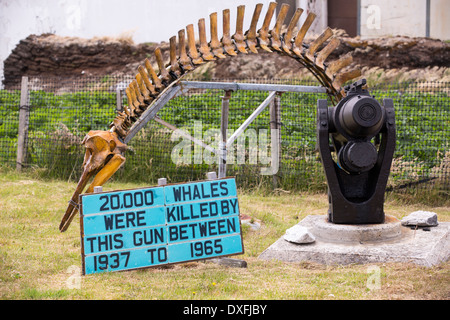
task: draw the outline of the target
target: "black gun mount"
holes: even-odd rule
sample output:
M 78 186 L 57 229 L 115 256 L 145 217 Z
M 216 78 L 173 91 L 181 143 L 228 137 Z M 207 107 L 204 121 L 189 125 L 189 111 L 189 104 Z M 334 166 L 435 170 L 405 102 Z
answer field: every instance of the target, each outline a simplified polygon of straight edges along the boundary
M 383 106 L 369 94 L 368 90 L 363 89 L 367 80 L 362 79 L 344 88 L 347 95 L 334 107 L 327 107 L 327 100 L 318 100 L 317 127 L 317 138 L 320 155 L 327 179 L 329 204 L 328 218 L 330 222 L 345 224 L 360 224 L 383 223 L 385 218 L 383 207 L 385 191 L 395 147 L 395 117 L 392 99 L 383 99 Z

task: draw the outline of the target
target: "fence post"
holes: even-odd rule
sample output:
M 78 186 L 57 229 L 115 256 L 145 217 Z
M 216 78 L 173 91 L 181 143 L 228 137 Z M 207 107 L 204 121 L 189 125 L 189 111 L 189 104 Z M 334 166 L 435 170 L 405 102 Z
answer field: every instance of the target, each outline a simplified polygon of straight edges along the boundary
M 279 167 L 281 163 L 281 134 L 280 125 L 281 121 L 280 100 L 280 94 L 277 94 L 273 101 L 270 105 L 270 118 L 271 140 L 271 163 L 272 169 L 275 164 L 279 172 Z M 277 173 L 273 173 L 272 177 L 273 183 L 273 189 L 277 189 L 278 185 Z
M 220 257 L 218 258 L 214 258 L 210 259 L 210 261 L 219 265 L 225 265 L 223 266 L 242 268 L 247 268 L 247 263 L 245 260 L 232 258 L 224 257 Z M 207 180 L 216 180 L 217 176 L 216 172 L 208 172 L 206 175 Z M 220 176 L 219 179 L 221 178 Z
M 226 89 L 224 97 L 222 97 L 221 118 L 221 140 L 219 143 L 219 147 L 218 154 L 219 152 L 218 166 L 219 170 L 218 171 L 218 177 L 223 179 L 226 175 L 227 147 L 226 148 L 227 140 L 228 117 L 229 113 L 229 100 L 231 96 L 231 91 Z
M 120 88 L 117 88 L 116 91 L 116 110 L 117 112 L 121 112 L 123 111 L 122 100 L 122 93 Z
M 28 77 L 24 76 L 21 83 L 21 93 L 19 111 L 19 117 L 18 140 L 17 151 L 16 166 L 16 170 L 21 171 L 22 168 L 26 159 L 26 154 L 28 134 L 28 129 L 29 109 L 28 100 L 29 96 L 28 93 Z

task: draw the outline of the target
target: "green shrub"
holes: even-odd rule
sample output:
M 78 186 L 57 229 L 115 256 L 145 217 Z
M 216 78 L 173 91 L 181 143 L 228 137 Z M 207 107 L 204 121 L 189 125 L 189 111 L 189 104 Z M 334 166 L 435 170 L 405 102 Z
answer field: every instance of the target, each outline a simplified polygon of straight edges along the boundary
M 30 91 L 30 107 L 28 153 L 27 161 L 30 166 L 44 168 L 48 175 L 53 177 L 78 179 L 85 149 L 79 144 L 88 130 L 109 130 L 109 124 L 115 117 L 116 93 L 97 90 L 82 92 L 57 94 L 41 91 Z M 416 87 L 404 86 L 371 89 L 371 93 L 380 101 L 384 98 L 393 98 L 396 113 L 397 145 L 394 164 L 399 170 L 394 170 L 391 176 L 392 185 L 435 175 L 449 146 L 450 136 L 450 96 L 443 92 L 420 92 Z M 317 99 L 326 97 L 322 94 L 284 93 L 281 100 L 281 141 L 282 157 L 277 180 L 279 188 L 321 190 L 325 188 L 323 171 L 318 156 L 314 151 L 316 142 L 316 117 Z M 130 148 L 126 155 L 126 165 L 115 175 L 116 179 L 154 183 L 159 177 L 166 177 L 172 182 L 203 179 L 206 171 L 217 170 L 217 165 L 198 164 L 180 165 L 172 162 L 171 153 L 178 141 L 171 141 L 172 132 L 152 121 L 147 127 L 139 132 L 129 144 Z M 206 90 L 199 93 L 193 93 L 173 99 L 157 114 L 160 118 L 180 128 L 186 129 L 192 134 L 195 121 L 202 121 L 202 136 L 208 129 L 220 129 L 221 108 L 223 90 Z M 16 154 L 20 92 L 0 90 L 0 141 L 2 161 L 15 164 Z M 230 102 L 229 129 L 236 130 L 267 96 L 267 92 L 249 91 L 233 92 Z M 272 186 L 273 178 L 259 175 L 260 165 L 229 165 L 226 173 L 236 175 L 240 185 L 251 187 Z M 268 107 L 248 128 L 253 130 L 268 129 L 270 119 Z

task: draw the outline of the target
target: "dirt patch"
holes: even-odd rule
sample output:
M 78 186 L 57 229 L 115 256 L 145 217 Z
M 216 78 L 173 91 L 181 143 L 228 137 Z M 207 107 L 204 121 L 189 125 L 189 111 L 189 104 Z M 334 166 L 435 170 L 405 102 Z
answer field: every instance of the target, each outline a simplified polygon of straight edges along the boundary
M 403 36 L 397 36 L 395 37 L 383 38 L 364 40 L 357 38 L 341 37 L 342 44 L 333 54 L 341 54 L 351 52 L 356 64 L 369 67 L 377 67 L 386 69 L 397 68 L 405 68 L 414 69 L 432 67 L 450 67 L 450 43 L 439 40 L 428 38 L 414 38 Z

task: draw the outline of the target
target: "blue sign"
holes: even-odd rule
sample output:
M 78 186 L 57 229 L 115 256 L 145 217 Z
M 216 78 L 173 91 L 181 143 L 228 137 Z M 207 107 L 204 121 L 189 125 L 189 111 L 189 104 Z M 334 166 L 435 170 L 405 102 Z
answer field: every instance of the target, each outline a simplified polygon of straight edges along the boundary
M 83 274 L 89 274 L 107 271 L 118 271 L 211 258 L 244 253 L 242 241 L 236 185 L 234 178 L 227 178 L 210 181 L 169 185 L 162 187 L 157 187 L 81 195 L 81 231 L 83 266 Z

